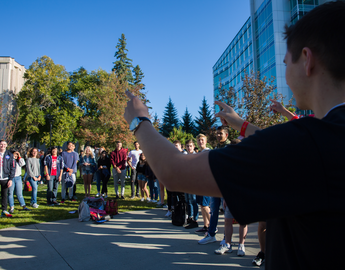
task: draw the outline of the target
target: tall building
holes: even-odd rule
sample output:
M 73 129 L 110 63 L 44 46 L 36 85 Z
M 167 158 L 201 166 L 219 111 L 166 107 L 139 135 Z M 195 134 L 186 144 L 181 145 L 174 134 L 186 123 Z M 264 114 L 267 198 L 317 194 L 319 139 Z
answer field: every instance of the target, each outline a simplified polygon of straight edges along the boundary
M 25 67 L 16 62 L 14 58 L 8 57 L 0 56 L 0 102 L 1 113 L 0 134 L 0 138 L 3 138 L 4 132 L 4 118 L 8 113 L 12 113 L 8 110 L 12 110 L 13 106 L 12 94 L 18 94 L 24 84 L 24 79 Z
M 259 72 L 261 78 L 268 78 L 275 77 L 274 83 L 276 86 L 276 92 L 283 95 L 286 102 L 291 99 L 292 93 L 287 84 L 285 78 L 285 66 L 283 62 L 286 51 L 286 42 L 283 38 L 284 26 L 293 24 L 305 14 L 318 5 L 330 1 L 328 0 L 250 0 L 250 16 L 222 54 L 213 67 L 214 98 L 216 98 L 220 84 L 224 90 L 232 86 L 238 93 L 240 99 L 243 95 L 241 92 L 242 82 L 242 78 L 245 72 Z M 219 112 L 219 108 L 215 108 L 215 112 Z

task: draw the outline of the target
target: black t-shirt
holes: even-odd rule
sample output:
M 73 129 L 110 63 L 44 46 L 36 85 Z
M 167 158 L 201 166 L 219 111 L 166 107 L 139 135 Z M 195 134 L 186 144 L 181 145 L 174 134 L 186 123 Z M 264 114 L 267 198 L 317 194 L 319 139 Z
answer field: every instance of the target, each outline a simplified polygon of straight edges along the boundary
M 332 110 L 323 120 L 308 117 L 275 126 L 259 131 L 245 139 L 239 144 L 220 149 L 214 150 L 209 153 L 209 161 L 212 173 L 235 219 L 242 224 L 247 224 L 259 221 L 267 221 L 266 246 L 266 269 L 339 269 L 344 268 L 343 257 L 345 253 L 345 142 L 345 105 Z

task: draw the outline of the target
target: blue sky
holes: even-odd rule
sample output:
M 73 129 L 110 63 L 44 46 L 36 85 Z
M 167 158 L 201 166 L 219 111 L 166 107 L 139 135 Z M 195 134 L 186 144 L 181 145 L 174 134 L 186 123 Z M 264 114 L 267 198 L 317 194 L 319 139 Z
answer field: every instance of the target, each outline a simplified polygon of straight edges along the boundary
M 65 66 L 67 71 L 73 71 L 82 66 L 89 71 L 100 69 L 111 71 L 115 60 L 114 55 L 119 38 L 123 32 L 127 38 L 128 57 L 133 60 L 133 65 L 139 65 L 145 76 L 143 82 L 146 86 L 147 94 L 153 113 L 157 113 L 161 120 L 166 105 L 170 96 L 181 118 L 187 107 L 193 117 L 197 116 L 204 95 L 211 106 L 213 101 L 212 67 L 250 15 L 249 0 L 215 0 L 211 1 L 197 0 L 182 1 L 150 0 L 133 0 L 65 1 L 28 0 L 8 1 L 2 0 L 0 5 L 2 24 L 0 51 L 0 56 L 10 56 L 27 68 L 39 57 L 46 55 L 52 58 L 55 63 Z

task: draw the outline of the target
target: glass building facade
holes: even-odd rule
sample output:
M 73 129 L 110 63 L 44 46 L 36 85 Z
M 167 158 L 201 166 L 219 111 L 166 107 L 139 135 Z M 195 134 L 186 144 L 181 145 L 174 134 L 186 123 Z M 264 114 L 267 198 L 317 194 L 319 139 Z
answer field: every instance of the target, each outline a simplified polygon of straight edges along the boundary
M 227 89 L 231 86 L 237 90 L 241 99 L 242 95 L 241 91 L 242 83 L 242 78 L 245 72 L 251 73 L 253 71 L 259 74 L 261 79 L 275 77 L 276 92 L 284 97 L 285 102 L 291 99 L 292 93 L 286 83 L 285 76 L 285 65 L 283 62 L 286 51 L 286 42 L 283 38 L 284 26 L 293 24 L 304 15 L 318 5 L 328 2 L 329 0 L 250 0 L 250 13 L 251 15 L 220 57 L 213 67 L 213 85 L 214 97 L 216 98 L 220 84 L 223 89 Z M 219 111 L 216 105 L 215 112 Z

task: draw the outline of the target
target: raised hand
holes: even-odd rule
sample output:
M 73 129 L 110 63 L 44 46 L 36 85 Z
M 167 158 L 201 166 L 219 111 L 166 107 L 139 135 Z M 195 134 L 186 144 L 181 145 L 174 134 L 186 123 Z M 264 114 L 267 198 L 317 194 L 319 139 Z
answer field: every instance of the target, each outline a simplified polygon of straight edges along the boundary
M 131 99 L 127 102 L 127 106 L 125 109 L 124 117 L 128 124 L 130 124 L 134 117 L 145 117 L 149 118 L 149 115 L 147 106 L 143 104 L 141 100 L 130 92 L 131 91 L 126 91 L 126 94 L 129 99 Z
M 215 101 L 215 105 L 216 104 L 222 108 L 223 110 L 214 115 L 217 117 L 220 117 L 220 119 L 223 125 L 227 125 L 235 129 L 236 130 L 240 130 L 242 125 L 244 121 L 233 109 L 233 108 L 224 103 L 219 101 Z

